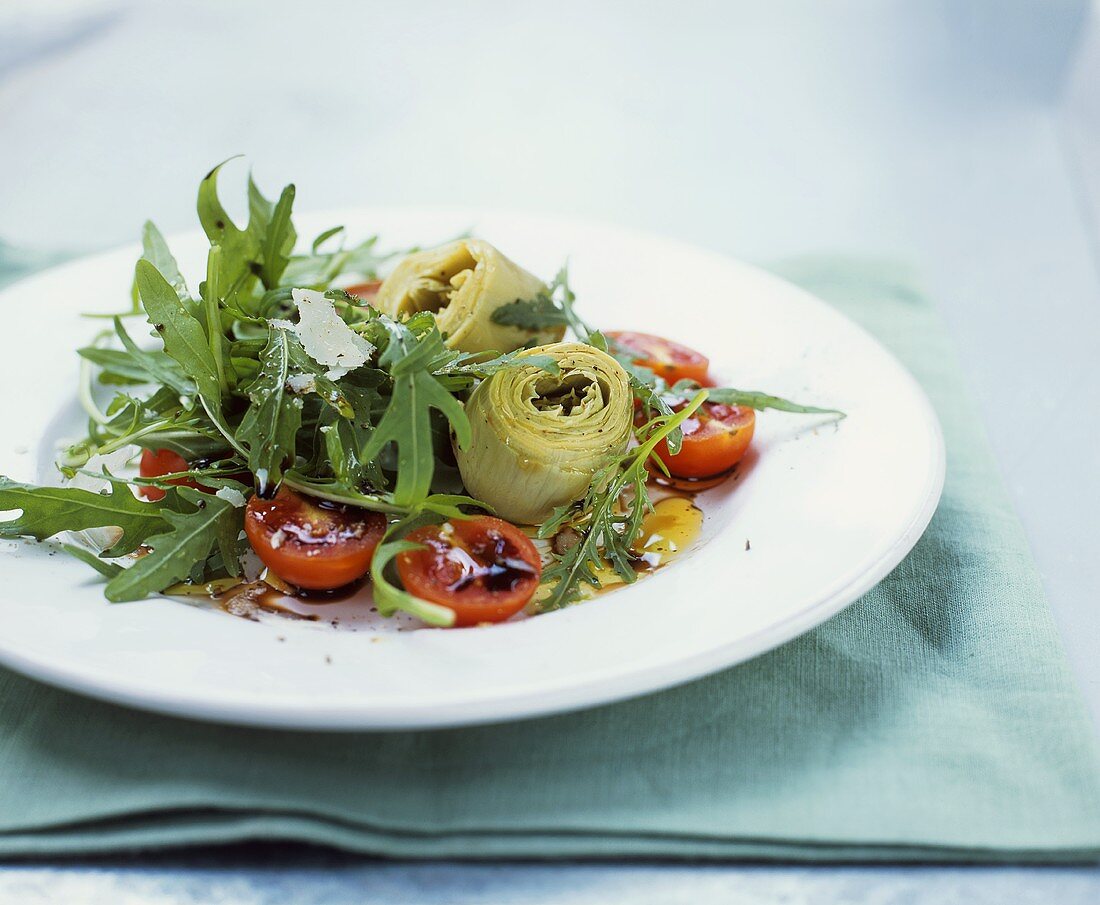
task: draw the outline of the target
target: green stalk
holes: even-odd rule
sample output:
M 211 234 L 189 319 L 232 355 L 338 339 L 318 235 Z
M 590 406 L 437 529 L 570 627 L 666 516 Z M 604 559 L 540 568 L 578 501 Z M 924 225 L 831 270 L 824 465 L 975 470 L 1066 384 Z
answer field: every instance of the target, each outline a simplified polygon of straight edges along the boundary
M 174 420 L 168 419 L 153 423 L 135 431 L 123 435 L 97 448 L 95 453 L 106 454 L 131 444 L 134 440 L 152 433 L 158 432 L 161 428 L 175 424 Z
M 111 418 L 102 412 L 94 400 L 91 389 L 92 377 L 92 362 L 82 357 L 79 374 L 78 395 L 81 405 L 90 418 L 102 426 L 110 423 Z M 92 344 L 96 347 L 101 347 L 112 334 L 108 331 L 103 331 L 95 337 Z
M 379 496 L 362 494 L 346 488 L 312 481 L 295 471 L 288 471 L 283 474 L 283 483 L 290 488 L 317 498 L 392 515 L 403 515 L 409 512 L 409 507 L 397 505 Z
M 214 411 L 208 401 L 200 395 L 199 400 L 204 410 L 218 431 L 234 450 L 246 461 L 248 460 L 248 452 L 236 439 L 233 433 L 221 417 L 220 411 Z
M 221 246 L 215 245 L 211 247 L 208 257 L 206 286 L 203 293 L 210 349 L 214 359 L 220 391 L 223 396 L 228 392 L 228 383 L 224 368 L 222 342 L 223 336 L 220 313 L 220 262 L 222 251 Z
M 670 418 L 644 443 L 640 446 L 638 451 L 639 455 L 636 460 L 644 461 L 649 458 L 658 443 L 676 429 L 696 411 L 708 397 L 707 389 L 701 389 L 692 398 L 685 407 Z

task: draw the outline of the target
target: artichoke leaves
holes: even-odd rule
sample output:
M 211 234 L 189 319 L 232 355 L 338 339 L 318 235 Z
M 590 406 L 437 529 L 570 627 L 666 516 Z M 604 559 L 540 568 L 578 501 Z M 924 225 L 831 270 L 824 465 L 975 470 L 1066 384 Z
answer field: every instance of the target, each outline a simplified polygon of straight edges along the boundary
M 573 342 L 561 342 L 532 348 L 516 356 L 549 355 L 559 364 L 558 375 L 532 365 L 500 371 L 477 385 L 465 407 L 471 427 L 471 439 L 465 449 L 455 449 L 463 482 L 472 495 L 494 507 L 498 516 L 520 524 L 541 524 L 557 507 L 583 498 L 596 472 L 626 450 L 632 427 L 633 399 L 627 372 L 613 357 L 589 345 Z
M 536 332 L 492 322 L 492 314 L 496 309 L 521 299 L 533 299 L 548 289 L 542 281 L 514 263 L 488 242 L 467 238 L 406 256 L 381 285 L 374 305 L 385 314 L 398 320 L 424 310 L 433 312 L 448 348 L 471 353 L 491 351 L 510 352 L 530 342 L 543 343 L 561 340 L 565 327 L 552 327 Z

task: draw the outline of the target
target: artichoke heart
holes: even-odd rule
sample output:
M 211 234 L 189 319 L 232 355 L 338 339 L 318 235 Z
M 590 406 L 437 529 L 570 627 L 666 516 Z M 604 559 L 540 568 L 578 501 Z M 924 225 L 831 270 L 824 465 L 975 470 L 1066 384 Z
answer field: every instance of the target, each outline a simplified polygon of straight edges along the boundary
M 554 508 L 582 498 L 597 471 L 626 450 L 631 431 L 633 400 L 627 373 L 613 357 L 584 343 L 562 342 L 532 348 L 518 356 L 551 355 L 561 370 L 555 375 L 533 365 L 500 371 L 478 385 L 465 407 L 473 432 L 466 450 L 456 449 L 457 462 L 466 488 L 474 496 L 493 506 L 498 516 L 520 524 L 540 524 L 550 516 Z
M 475 239 L 463 239 L 439 247 L 406 256 L 382 284 L 374 304 L 380 311 L 394 318 L 405 317 L 421 311 L 432 311 L 449 348 L 472 353 L 490 351 L 509 352 L 522 347 L 533 339 L 541 343 L 561 340 L 565 327 L 554 327 L 535 332 L 493 322 L 491 318 L 496 309 L 520 299 L 532 299 L 547 289 L 543 282 L 510 260 L 488 242 Z

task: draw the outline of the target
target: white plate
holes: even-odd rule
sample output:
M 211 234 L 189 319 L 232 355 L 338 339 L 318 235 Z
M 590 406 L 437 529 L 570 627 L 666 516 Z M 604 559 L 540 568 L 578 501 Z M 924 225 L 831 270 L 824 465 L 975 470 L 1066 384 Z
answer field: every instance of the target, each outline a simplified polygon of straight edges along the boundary
M 375 209 L 297 218 L 304 237 L 340 222 L 357 238 L 379 230 L 392 246 L 441 240 L 472 227 L 529 269 L 550 277 L 567 255 L 583 315 L 597 325 L 662 333 L 707 352 L 717 373 L 734 385 L 844 409 L 850 416 L 837 427 L 821 418 L 765 412 L 759 417 L 755 454 L 739 480 L 702 496 L 705 524 L 696 548 L 652 576 L 573 608 L 495 627 L 443 631 L 361 622 L 358 632 L 280 618 L 255 622 L 163 598 L 109 605 L 92 571 L 45 544 L 1 542 L 0 662 L 38 679 L 100 698 L 161 712 L 243 724 L 336 729 L 431 727 L 512 719 L 589 706 L 665 688 L 747 660 L 818 625 L 872 587 L 906 555 L 926 527 L 940 496 L 945 453 L 938 422 L 922 390 L 898 362 L 862 330 L 815 297 L 757 269 L 677 242 L 591 224 L 494 213 Z M 77 313 L 121 309 L 127 302 L 136 248 L 126 248 L 55 268 L 0 293 L 5 328 L 0 335 L 0 472 L 20 480 L 57 481 L 52 462 L 59 438 L 79 436 L 83 429 L 75 397 L 77 359 L 73 351 L 104 325 Z M 170 241 L 195 291 L 206 249 L 203 237 L 189 234 Z

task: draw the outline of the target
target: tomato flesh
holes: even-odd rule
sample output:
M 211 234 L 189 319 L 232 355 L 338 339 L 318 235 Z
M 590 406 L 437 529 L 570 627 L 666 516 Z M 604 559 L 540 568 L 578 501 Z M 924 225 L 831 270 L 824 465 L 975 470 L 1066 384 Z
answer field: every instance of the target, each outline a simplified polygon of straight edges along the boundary
M 271 500 L 254 495 L 248 502 L 244 522 L 246 535 L 253 549 L 266 566 L 289 584 L 309 590 L 331 590 L 342 587 L 362 577 L 369 570 L 375 550 L 388 525 L 383 515 L 354 507 L 314 500 L 283 486 Z
M 523 608 L 538 587 L 541 575 L 541 559 L 532 542 L 514 525 L 489 515 L 470 519 L 457 519 L 440 525 L 423 527 L 410 532 L 406 540 L 423 545 L 420 549 L 401 552 L 396 558 L 397 571 L 407 591 L 420 598 L 454 610 L 456 627 L 504 621 Z
M 700 353 L 686 346 L 652 334 L 626 331 L 611 331 L 607 335 L 633 358 L 634 363 L 650 370 L 671 384 L 681 380 L 691 380 L 706 385 L 710 361 Z
M 154 478 L 169 474 L 184 472 L 199 464 L 210 464 L 206 461 L 199 463 L 190 463 L 177 453 L 166 449 L 153 450 L 143 449 L 139 466 L 139 476 L 147 478 Z M 158 501 L 164 498 L 166 492 L 158 487 L 138 485 L 138 493 L 150 501 Z M 179 478 L 168 481 L 172 485 L 189 487 L 209 493 L 215 493 L 213 489 L 191 478 Z M 248 486 L 252 481 L 252 475 L 246 471 L 224 475 Z
M 155 478 L 163 475 L 189 471 L 190 465 L 182 456 L 168 449 L 151 450 L 143 449 L 139 466 L 140 477 Z M 150 501 L 159 501 L 166 495 L 165 491 L 158 487 L 139 485 L 138 493 Z M 170 484 L 208 490 L 194 480 L 189 478 L 171 479 Z
M 744 455 L 752 440 L 755 424 L 755 412 L 750 408 L 706 402 L 682 423 L 683 441 L 679 454 L 672 456 L 664 439 L 653 450 L 674 477 L 699 479 L 717 476 L 729 471 Z M 677 411 L 685 406 L 686 402 L 672 407 Z
M 373 280 L 348 286 L 344 289 L 349 295 L 357 297 L 366 302 L 372 302 L 377 294 L 382 284 L 382 280 Z

